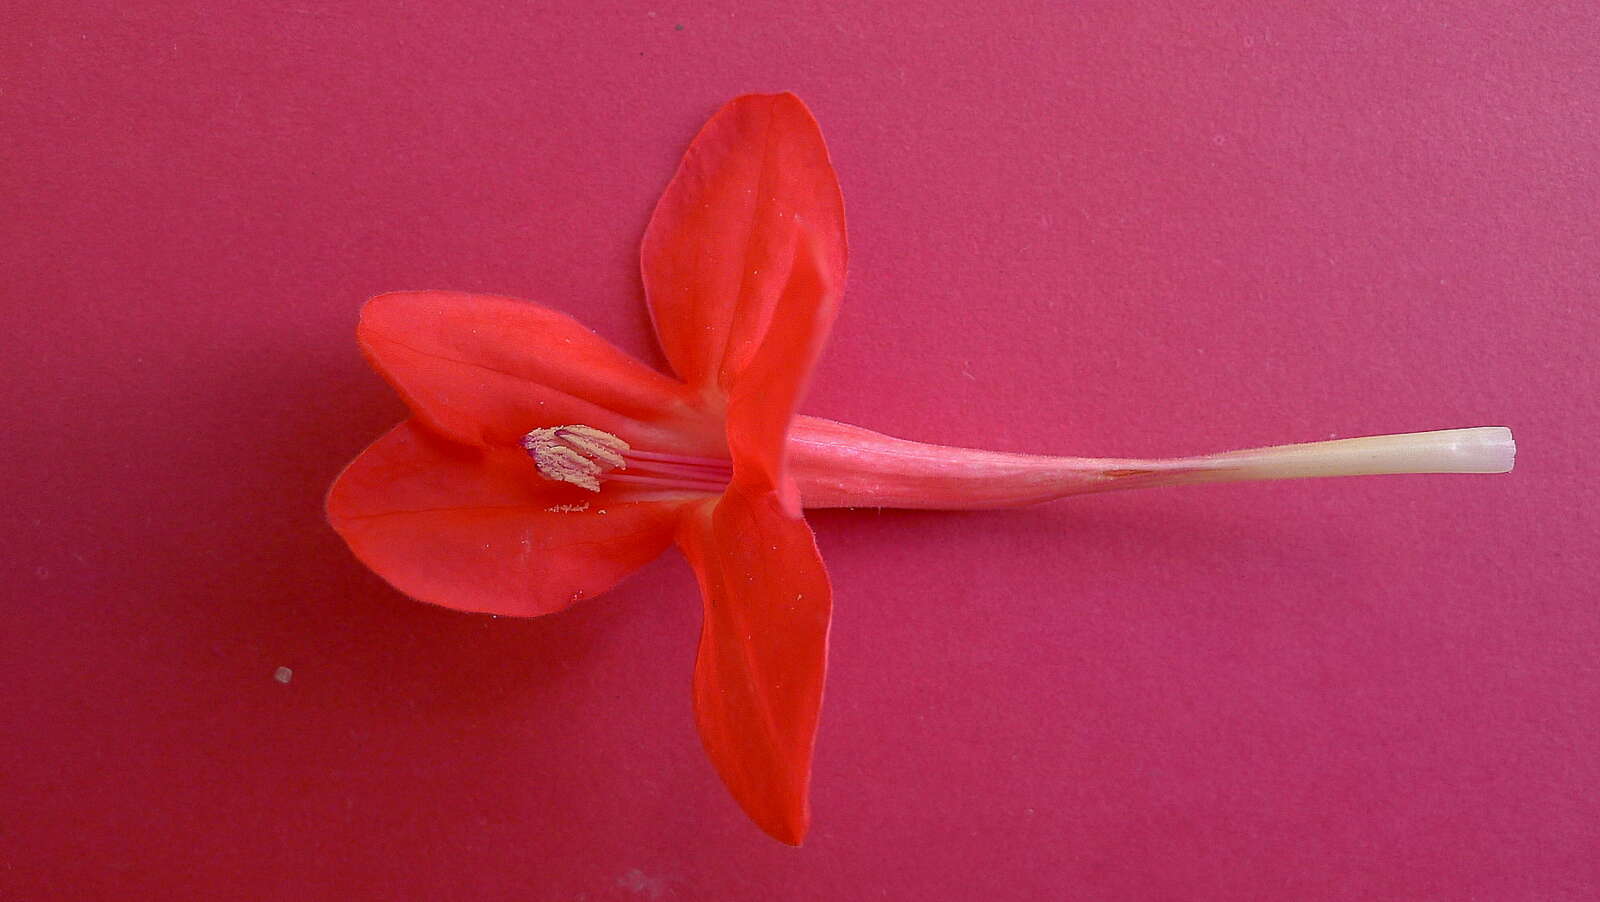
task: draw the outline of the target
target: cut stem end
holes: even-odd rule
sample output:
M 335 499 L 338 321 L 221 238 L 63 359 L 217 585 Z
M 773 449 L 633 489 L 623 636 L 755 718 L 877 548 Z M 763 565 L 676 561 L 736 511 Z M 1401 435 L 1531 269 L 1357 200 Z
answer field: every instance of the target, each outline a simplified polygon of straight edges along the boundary
M 1461 473 L 1491 474 L 1508 472 L 1513 468 L 1516 448 L 1510 428 L 1494 426 L 1355 438 L 1248 450 L 1202 457 L 1189 462 L 1205 470 L 1229 473 L 1228 479 L 1281 479 L 1390 474 Z

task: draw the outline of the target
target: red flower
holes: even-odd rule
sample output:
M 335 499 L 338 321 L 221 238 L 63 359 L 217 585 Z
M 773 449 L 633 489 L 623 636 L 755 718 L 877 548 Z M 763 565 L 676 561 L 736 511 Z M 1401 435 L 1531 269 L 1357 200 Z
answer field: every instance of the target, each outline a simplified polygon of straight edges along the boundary
M 327 498 L 328 519 L 358 557 L 398 589 L 418 599 L 466 611 L 522 616 L 546 614 L 603 591 L 676 541 L 698 575 L 705 611 L 693 682 L 697 726 L 717 771 L 747 814 L 775 839 L 798 845 L 807 830 L 810 763 L 824 679 L 832 591 L 800 506 L 1013 507 L 1077 493 L 1181 483 L 1390 472 L 1500 472 L 1511 466 L 1511 434 L 1499 427 L 1327 442 L 1173 460 L 1086 459 L 988 452 L 907 442 L 846 424 L 795 416 L 796 406 L 835 313 L 847 266 L 844 214 L 837 182 L 816 123 L 796 96 L 739 97 L 716 114 L 696 137 L 649 224 L 641 254 L 646 295 L 659 338 L 678 379 L 662 375 L 622 353 L 570 318 L 527 301 L 447 292 L 403 292 L 375 297 L 362 312 L 357 338 L 368 359 L 404 399 L 413 416 L 366 449 L 336 481 Z
M 846 272 L 846 239 L 842 199 L 820 132 L 798 97 L 744 96 L 725 106 L 697 135 L 650 222 L 642 252 L 644 283 L 658 337 L 681 381 L 659 374 L 619 351 L 563 314 L 524 301 L 445 292 L 409 292 L 377 296 L 363 310 L 357 337 L 367 358 L 405 400 L 413 416 L 368 448 L 336 481 L 327 499 L 328 519 L 358 557 L 402 592 L 424 601 L 468 611 L 527 616 L 549 613 L 605 590 L 676 540 L 698 575 L 706 610 L 694 675 L 695 712 L 704 745 L 727 786 L 752 819 L 777 839 L 798 845 L 808 823 L 807 786 L 825 668 L 832 591 L 783 459 L 789 422 L 832 321 Z

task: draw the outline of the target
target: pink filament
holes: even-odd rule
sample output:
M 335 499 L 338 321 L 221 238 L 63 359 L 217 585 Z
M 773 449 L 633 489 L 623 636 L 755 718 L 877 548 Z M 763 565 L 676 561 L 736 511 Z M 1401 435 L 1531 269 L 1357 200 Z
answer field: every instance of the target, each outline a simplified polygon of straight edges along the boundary
M 679 477 L 664 477 L 614 471 L 604 475 L 601 481 L 607 481 L 657 487 L 681 489 L 719 494 L 726 490 L 728 483 L 702 480 L 696 480 Z
M 731 479 L 731 470 L 715 470 L 678 464 L 647 462 L 630 465 L 627 472 L 668 477 L 680 477 L 693 481 L 725 481 Z
M 624 452 L 628 467 L 622 471 L 613 470 L 603 475 L 601 479 L 631 484 L 717 493 L 723 493 L 732 477 L 731 463 L 727 460 L 631 449 Z
M 719 474 L 727 474 L 731 476 L 731 462 L 722 459 L 670 454 L 629 448 L 624 454 L 625 458 L 631 461 L 648 461 L 714 471 Z

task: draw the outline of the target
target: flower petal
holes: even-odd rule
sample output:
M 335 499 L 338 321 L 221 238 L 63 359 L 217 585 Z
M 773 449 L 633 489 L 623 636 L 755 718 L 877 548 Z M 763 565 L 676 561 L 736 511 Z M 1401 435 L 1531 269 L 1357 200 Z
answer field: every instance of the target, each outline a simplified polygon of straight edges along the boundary
M 816 242 L 819 268 L 828 284 L 842 288 L 847 258 L 843 204 L 835 174 L 817 124 L 802 102 L 792 94 L 741 96 L 728 104 L 699 131 L 652 217 L 641 250 L 643 278 L 657 334 L 674 369 L 690 386 L 727 389 L 761 343 L 773 310 L 788 283 L 802 234 Z
M 445 437 L 478 447 L 513 447 L 533 427 L 583 423 L 665 451 L 705 453 L 722 445 L 715 426 L 689 409 L 685 387 L 620 351 L 570 317 L 535 303 L 505 297 L 438 291 L 381 294 L 364 305 L 357 337 L 367 358 L 403 398 L 416 417 Z
M 809 819 L 808 789 L 813 748 L 824 683 L 832 589 L 805 520 L 786 515 L 774 493 L 749 494 L 736 485 L 715 505 L 705 504 L 685 517 L 677 540 L 699 577 L 705 611 L 694 676 L 695 711 L 702 742 L 724 783 L 749 817 L 774 838 L 796 846 L 803 840 Z
M 658 555 L 670 542 L 685 501 L 631 501 L 607 492 L 597 496 L 567 485 L 539 480 L 522 451 L 469 447 L 439 438 L 409 419 L 368 447 L 335 481 L 326 502 L 328 520 L 359 559 L 400 591 L 419 600 L 464 611 L 519 616 L 547 614 L 601 592 Z

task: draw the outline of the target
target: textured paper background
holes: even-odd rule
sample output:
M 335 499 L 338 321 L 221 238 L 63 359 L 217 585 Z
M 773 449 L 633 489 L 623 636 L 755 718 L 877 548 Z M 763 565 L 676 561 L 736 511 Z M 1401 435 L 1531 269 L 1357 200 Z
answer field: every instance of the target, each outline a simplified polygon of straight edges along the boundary
M 1600 696 L 1595 439 L 1600 18 L 1591 4 L 1199 3 L 799 4 L 723 1 L 674 5 L 37 3 L 11 7 L 0 43 L 0 289 L 4 612 L 0 643 L 0 893 L 7 898 L 918 899 L 1585 899 L 1600 893 Z M 410 604 L 361 568 L 320 521 L 321 494 L 340 466 L 402 413 L 351 341 L 358 304 L 379 290 L 436 287 L 509 293 L 550 302 L 656 363 L 636 270 L 637 239 L 688 138 L 718 105 L 741 91 L 796 89 L 821 119 L 846 190 L 854 257 L 846 303 L 805 410 L 920 439 L 1064 453 L 1154 455 L 1432 427 L 1511 424 L 1524 451 L 1510 478 L 1420 477 L 1162 490 L 993 514 L 824 512 L 813 521 L 837 588 L 832 675 L 815 766 L 815 831 L 801 852 L 776 846 L 743 819 L 717 783 L 692 731 L 687 689 L 699 604 L 682 560 L 664 557 L 612 595 L 543 621 L 490 620 Z

